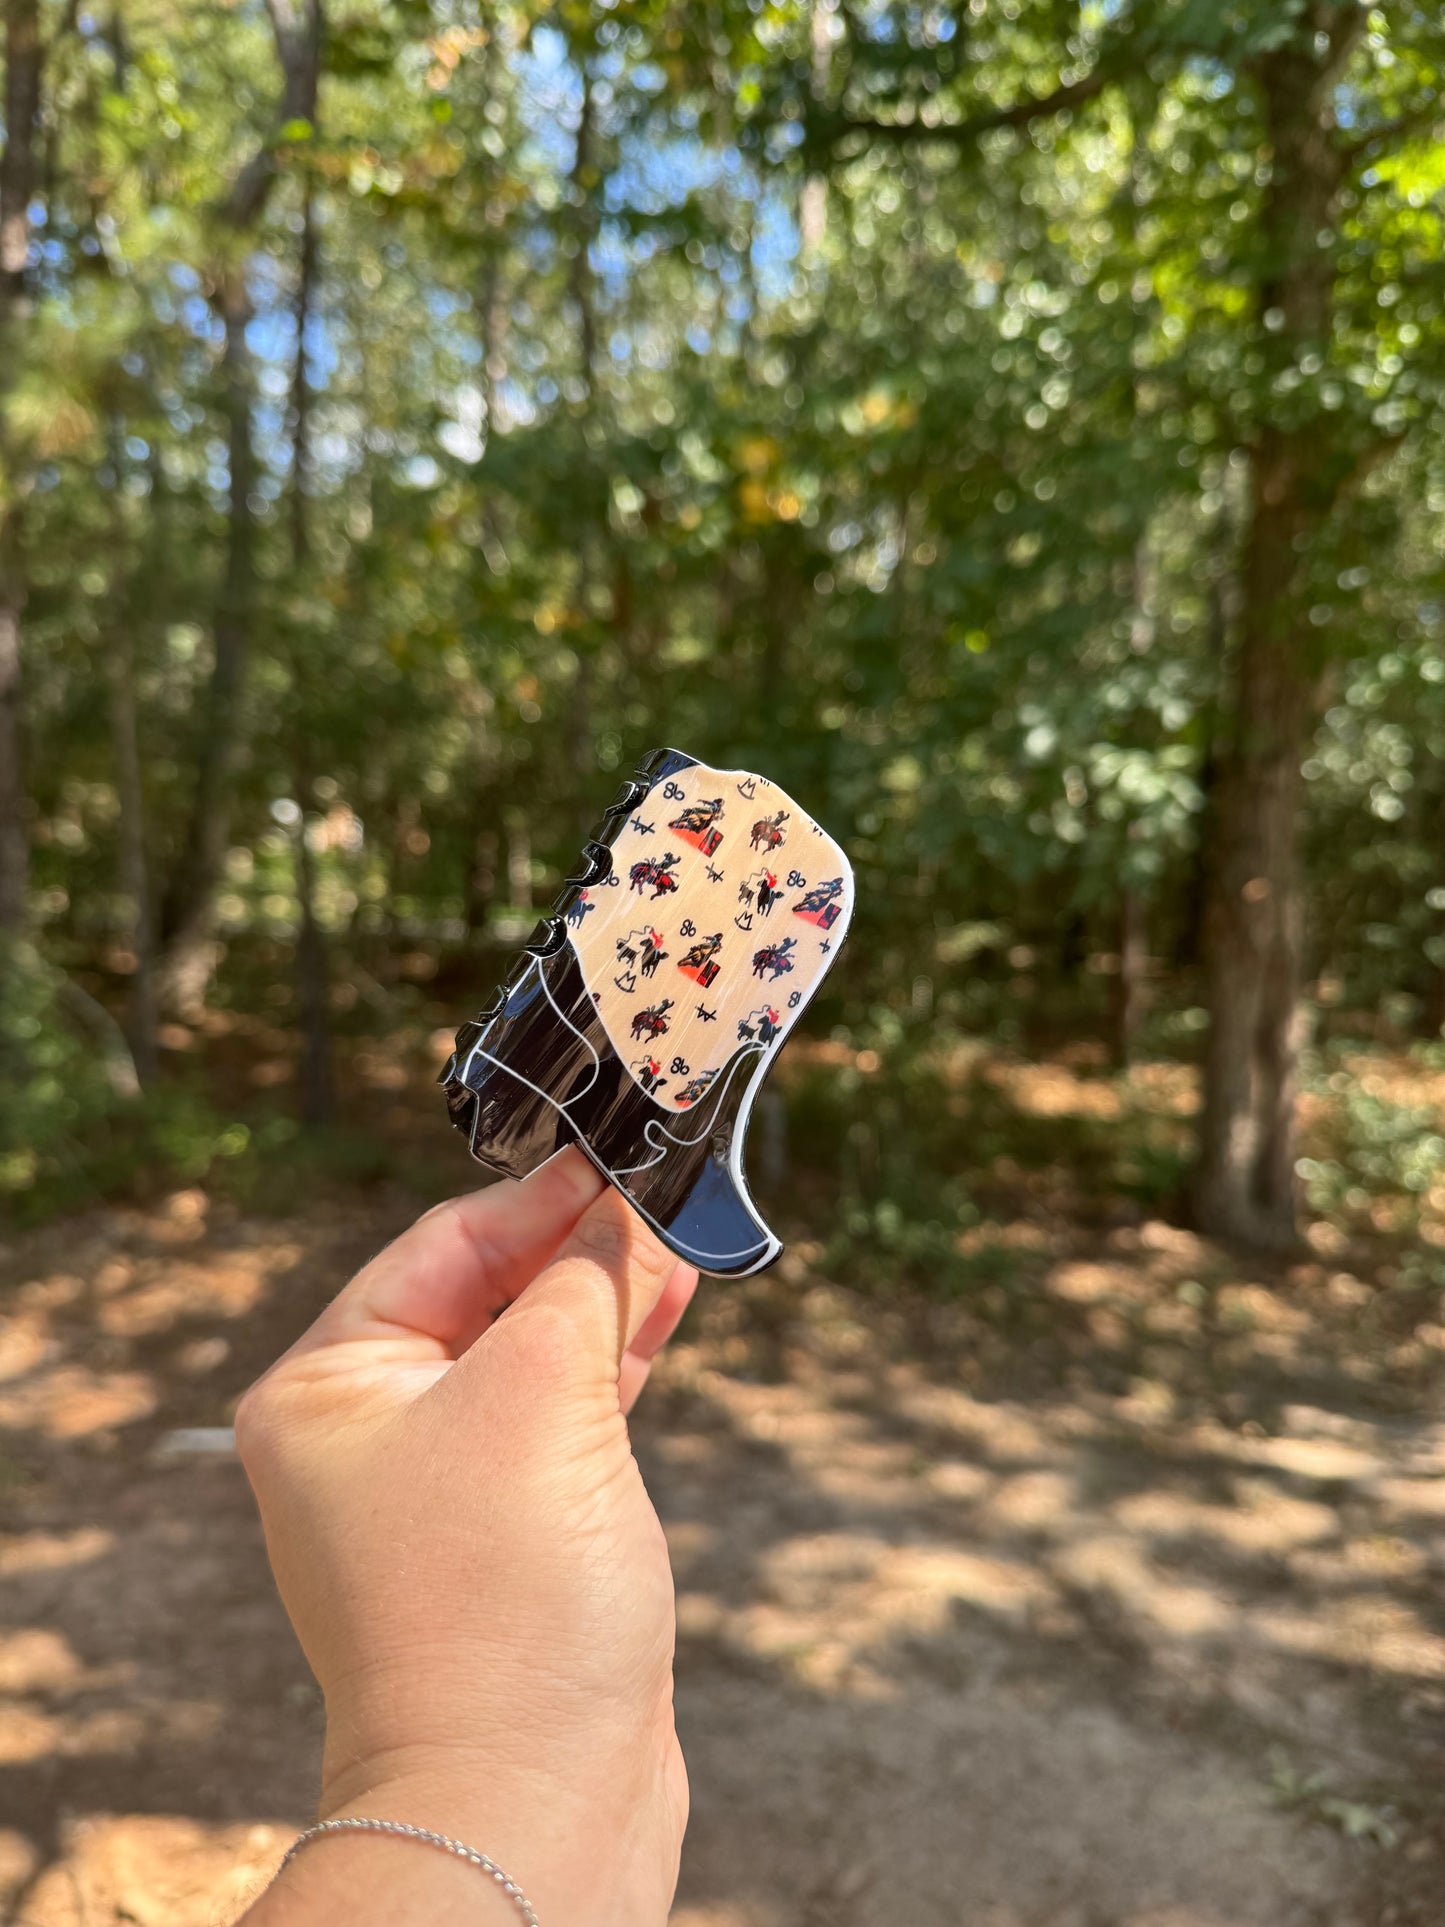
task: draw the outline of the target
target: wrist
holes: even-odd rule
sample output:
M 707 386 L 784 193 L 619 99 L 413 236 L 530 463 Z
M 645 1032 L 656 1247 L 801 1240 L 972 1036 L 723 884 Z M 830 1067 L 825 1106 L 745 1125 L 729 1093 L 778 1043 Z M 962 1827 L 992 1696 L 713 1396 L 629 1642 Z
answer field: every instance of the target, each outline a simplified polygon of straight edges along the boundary
M 319 1819 L 366 1817 L 404 1822 L 453 1838 L 491 1858 L 525 1894 L 543 1927 L 665 1927 L 675 1883 L 682 1827 L 673 1790 L 618 1762 L 579 1760 L 564 1784 L 552 1773 L 512 1761 L 504 1766 L 482 1749 L 395 1746 L 382 1758 L 338 1761 L 329 1742 Z M 489 1879 L 456 1861 L 449 1871 L 489 1887 Z M 406 1843 L 382 1838 L 377 1843 L 409 1858 Z M 515 1927 L 520 1914 L 502 1907 L 497 1919 Z M 492 1895 L 494 1911 L 505 1896 Z
M 575 1810 L 575 1803 L 516 1769 L 502 1771 L 483 1754 L 400 1746 L 382 1757 L 325 1766 L 318 1819 L 369 1817 L 416 1825 L 458 1840 L 493 1859 L 525 1893 L 546 1927 L 561 1919 L 559 1906 L 572 1906 L 579 1877 L 589 1855 L 601 1855 L 606 1847 L 591 1816 Z
M 344 1920 L 349 1927 L 520 1927 L 525 1917 L 517 1903 L 486 1872 L 433 1844 L 359 1829 L 317 1835 L 305 1843 L 246 1917 L 242 1927 L 317 1927 L 317 1923 Z

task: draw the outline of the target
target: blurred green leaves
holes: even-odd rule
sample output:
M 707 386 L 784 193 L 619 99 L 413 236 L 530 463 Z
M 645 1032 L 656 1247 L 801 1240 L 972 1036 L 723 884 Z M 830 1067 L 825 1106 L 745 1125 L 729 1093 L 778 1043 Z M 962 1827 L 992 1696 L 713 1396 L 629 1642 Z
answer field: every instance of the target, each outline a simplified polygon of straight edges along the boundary
M 1141 917 L 1159 1014 L 1197 1008 L 1199 853 L 1227 710 L 1252 446 L 1273 430 L 1307 438 L 1311 485 L 1339 493 L 1297 556 L 1310 647 L 1326 689 L 1308 764 L 1307 878 L 1324 1023 L 1388 1019 L 1430 1034 L 1445 1015 L 1442 899 L 1445 311 L 1437 99 L 1445 30 L 1428 10 L 1372 9 L 1332 86 L 1351 171 L 1335 228 L 1306 238 L 1333 287 L 1329 338 L 1306 341 L 1267 300 L 1283 242 L 1262 220 L 1274 160 L 1258 77 L 1299 26 L 1292 6 L 1121 8 L 754 5 L 363 5 L 332 12 L 317 121 L 279 119 L 275 53 L 260 9 L 205 13 L 147 0 L 117 28 L 84 14 L 56 37 L 47 74 L 48 182 L 30 273 L 32 311 L 6 404 L 7 491 L 24 500 L 25 676 L 36 933 L 52 959 L 110 1001 L 125 990 L 114 761 L 100 672 L 122 633 L 134 655 L 148 858 L 159 887 L 176 866 L 190 799 L 226 560 L 229 498 L 217 286 L 238 267 L 248 293 L 257 597 L 218 922 L 224 943 L 287 945 L 298 920 L 281 804 L 299 810 L 318 865 L 318 915 L 347 972 L 378 982 L 395 956 L 465 957 L 458 996 L 496 938 L 554 892 L 614 772 L 659 741 L 776 774 L 848 844 L 862 880 L 857 937 L 816 1018 L 871 1040 L 880 1010 L 910 1023 L 920 981 L 938 1022 L 1107 1026 L 1125 913 Z M 303 195 L 311 195 L 320 265 L 301 356 L 312 397 L 304 562 L 294 546 L 295 303 Z M 225 234 L 215 215 L 239 166 L 274 152 L 276 187 L 253 233 Z M 63 1139 L 69 1059 L 47 1071 L 36 1143 Z M 1054 113 L 1007 116 L 1093 75 L 1101 84 Z M 963 1183 L 919 1223 L 963 1222 Z M 907 1193 L 901 1163 L 864 1212 Z M 924 1100 L 902 1080 L 900 1140 Z

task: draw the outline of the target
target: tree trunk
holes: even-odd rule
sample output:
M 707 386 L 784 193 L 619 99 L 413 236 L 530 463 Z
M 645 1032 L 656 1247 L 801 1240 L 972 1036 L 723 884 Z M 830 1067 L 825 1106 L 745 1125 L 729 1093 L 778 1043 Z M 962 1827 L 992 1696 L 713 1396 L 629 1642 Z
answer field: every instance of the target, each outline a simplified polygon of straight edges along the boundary
M 7 572 L 0 574 L 0 939 L 20 937 L 28 922 L 28 802 L 21 759 L 20 612 L 15 591 Z
M 241 712 L 254 611 L 256 527 L 250 503 L 256 467 L 251 435 L 253 376 L 245 329 L 251 317 L 242 254 L 238 251 L 218 281 L 218 302 L 225 333 L 222 373 L 228 429 L 230 485 L 227 562 L 220 603 L 214 621 L 214 666 L 206 698 L 191 809 L 182 852 L 165 897 L 161 922 L 165 948 L 161 982 L 163 996 L 187 1013 L 199 1010 L 214 963 L 213 902 L 228 839 L 232 785 L 243 742 Z M 277 134 L 293 122 L 315 123 L 325 24 L 321 0 L 267 0 L 282 83 L 277 109 Z M 215 213 L 220 221 L 242 235 L 258 221 L 276 179 L 276 139 L 267 139 L 237 173 Z
M 821 257 L 827 234 L 829 184 L 826 171 L 807 174 L 799 193 L 798 218 L 800 253 L 804 265 L 816 265 Z M 825 107 L 830 93 L 832 61 L 831 21 L 835 0 L 812 0 L 810 15 L 810 95 L 818 107 Z
M 0 160 L 0 409 L 4 406 L 22 354 L 21 334 L 28 309 L 27 269 L 30 239 L 30 208 L 36 189 L 37 131 L 43 58 L 36 0 L 8 0 L 5 9 L 5 145 Z M 26 596 L 14 525 L 16 492 L 15 459 L 7 434 L 0 434 L 0 938 L 22 936 L 28 922 L 29 802 L 24 779 L 21 703 L 21 617 Z
M 486 820 L 478 827 L 469 853 L 464 881 L 464 916 L 469 936 L 475 936 L 485 933 L 489 911 L 496 897 L 498 841 L 495 819 L 489 807 Z
M 294 837 L 294 874 L 300 921 L 295 960 L 297 998 L 302 1040 L 301 1099 L 302 1122 L 313 1129 L 330 1123 L 334 1114 L 333 1052 L 329 1016 L 329 958 L 326 934 L 316 915 L 314 866 L 307 836 L 307 817 L 316 803 L 309 759 L 303 745 L 296 756 L 296 796 L 300 812 Z M 304 580 L 311 560 L 309 480 L 311 467 L 310 436 L 312 398 L 306 355 L 306 341 L 318 268 L 318 241 L 310 186 L 304 193 L 295 308 L 296 346 L 291 395 L 292 458 L 290 520 L 293 577 L 298 584 Z M 312 706 L 303 699 L 307 683 L 303 659 L 296 662 L 294 680 L 303 722 Z
M 510 814 L 507 825 L 507 859 L 508 897 L 510 906 L 530 911 L 533 905 L 532 849 L 528 825 L 524 816 L 519 812 Z
M 590 800 L 595 794 L 595 735 L 597 723 L 595 704 L 596 665 L 594 656 L 579 646 L 575 673 L 569 699 L 568 728 L 568 752 L 577 790 L 577 812 L 589 822 L 595 817 L 595 804 Z M 584 555 L 578 587 L 579 596 L 587 598 L 590 588 Z
M 307 816 L 315 799 L 309 774 L 304 768 L 297 772 L 296 787 L 300 812 L 293 835 L 294 881 L 300 917 L 295 963 L 298 1006 L 302 1045 L 300 1085 L 302 1122 L 312 1129 L 330 1123 L 335 1111 L 329 1007 L 329 956 L 325 933 L 316 916 L 314 863 L 307 835 Z
M 44 55 L 40 39 L 37 0 L 5 0 L 5 147 L 0 162 L 0 326 L 7 322 L 26 299 L 26 276 L 30 236 L 30 209 L 37 183 L 37 126 Z M 0 379 L 9 380 L 8 370 Z
M 1445 964 L 1437 964 L 1432 967 L 1428 990 L 1423 1006 L 1423 1035 L 1433 1041 L 1445 1036 Z
M 574 199 L 576 251 L 571 264 L 569 290 L 576 312 L 578 365 L 587 417 L 593 417 L 598 402 L 597 369 L 598 355 L 594 284 L 589 249 L 596 231 L 598 180 L 593 154 L 595 134 L 595 104 L 589 63 L 585 53 L 580 60 L 582 91 L 570 183 Z M 573 640 L 578 662 L 569 699 L 567 739 L 577 791 L 576 814 L 587 815 L 586 797 L 594 768 L 592 695 L 594 690 L 596 641 L 590 616 L 594 575 L 593 534 L 583 514 L 577 541 L 577 576 L 573 591 L 578 613 L 578 626 Z M 527 905 L 531 904 L 530 845 L 526 849 L 528 886 Z M 516 864 L 511 871 L 515 896 Z M 594 477 L 588 476 L 589 495 Z
M 294 122 L 315 123 L 325 26 L 321 0 L 266 0 L 283 84 L 275 118 L 278 132 Z M 234 228 L 245 231 L 259 218 L 277 176 L 277 139 L 265 139 L 235 177 L 218 212 Z
M 306 354 L 306 336 L 309 328 L 319 264 L 319 250 L 312 189 L 308 186 L 303 196 L 294 311 L 296 345 L 291 387 L 291 418 L 292 464 L 289 506 L 292 567 L 299 573 L 308 566 L 311 552 L 310 511 L 312 393 Z
M 161 920 L 165 949 L 162 971 L 162 995 L 184 1012 L 195 1013 L 201 1006 L 214 962 L 213 900 L 228 842 L 232 783 L 242 744 L 241 706 L 252 630 L 256 588 L 256 525 L 251 503 L 255 471 L 251 432 L 253 373 L 245 331 L 252 315 L 242 273 L 229 276 L 222 297 L 225 331 L 223 370 L 228 428 L 230 491 L 226 572 L 214 623 L 214 664 L 204 706 L 193 797 L 184 846 L 166 898 Z
M 485 457 L 493 457 L 493 441 L 508 429 L 504 391 L 509 372 L 508 357 L 511 323 L 505 234 L 509 204 L 494 178 L 487 196 L 481 245 L 481 266 L 476 302 L 479 323 L 480 369 Z M 480 546 L 484 562 L 494 577 L 506 575 L 509 565 L 489 467 L 481 470 Z M 482 52 L 482 85 L 488 101 L 499 100 L 508 53 L 499 19 L 495 22 Z
M 488 238 L 485 265 L 478 297 L 480 318 L 481 380 L 484 446 L 484 457 L 492 454 L 494 438 L 504 433 L 508 425 L 504 409 L 503 390 L 508 374 L 507 349 L 510 321 L 503 277 L 500 238 L 493 236 Z M 497 492 L 491 484 L 490 473 L 484 468 L 481 475 L 480 548 L 485 565 L 493 576 L 505 576 L 509 566 L 497 504 Z
M 1253 502 L 1244 564 L 1245 606 L 1236 670 L 1233 733 L 1220 759 L 1212 801 L 1203 938 L 1207 1004 L 1210 1016 L 1196 1204 L 1200 1225 L 1213 1233 L 1268 1246 L 1289 1245 L 1296 1235 L 1293 1168 L 1294 1098 L 1302 920 L 1296 849 L 1301 766 L 1314 693 L 1307 655 L 1293 627 L 1282 620 L 1280 576 L 1294 565 L 1289 545 L 1278 527 L 1279 515 L 1266 496 Z
M 127 906 L 129 942 L 134 960 L 126 1030 L 136 1074 L 143 1087 L 153 1083 L 157 1069 L 157 1012 L 155 988 L 153 919 L 145 844 L 145 822 L 134 686 L 135 669 L 133 644 L 127 629 L 114 643 L 110 663 L 110 701 L 113 755 L 118 803 L 118 881 Z
M 575 249 L 569 273 L 569 292 L 577 314 L 579 371 L 589 403 L 595 391 L 597 368 L 597 347 L 590 245 L 596 229 L 595 195 L 596 183 L 592 151 L 595 128 L 595 105 L 589 64 L 585 56 L 580 61 L 582 92 L 570 180 L 575 216 L 573 237 Z
M 1135 1058 L 1144 1005 L 1144 981 L 1147 962 L 1147 905 L 1138 888 L 1126 882 L 1122 887 L 1119 922 L 1119 968 L 1114 984 L 1114 1057 L 1118 1069 L 1128 1070 Z
M 1323 416 L 1297 424 L 1263 426 L 1248 450 L 1250 481 L 1243 545 L 1239 642 L 1233 663 L 1228 733 L 1218 762 L 1207 832 L 1202 947 L 1210 1023 L 1195 1198 L 1196 1219 L 1206 1232 L 1271 1248 L 1289 1248 L 1296 1240 L 1295 1118 L 1304 922 L 1297 849 L 1302 764 L 1323 670 L 1301 602 L 1301 574 L 1307 551 L 1362 452 L 1343 458 Z M 1271 153 L 1271 170 L 1262 208 L 1262 257 L 1269 266 L 1258 293 L 1261 336 L 1276 367 L 1297 366 L 1307 353 L 1327 354 L 1332 330 L 1335 269 L 1332 238 L 1347 161 L 1334 135 L 1333 92 L 1365 22 L 1365 13 L 1315 0 L 1287 42 L 1260 59 L 1257 72 Z

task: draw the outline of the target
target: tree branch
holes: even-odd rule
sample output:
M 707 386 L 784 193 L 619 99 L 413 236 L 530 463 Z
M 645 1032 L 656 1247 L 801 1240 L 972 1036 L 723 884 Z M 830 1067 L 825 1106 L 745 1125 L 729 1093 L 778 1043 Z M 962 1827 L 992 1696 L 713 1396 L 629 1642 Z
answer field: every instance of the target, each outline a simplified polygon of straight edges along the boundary
M 1354 165 L 1367 157 L 1378 158 L 1380 153 L 1418 132 L 1436 129 L 1445 119 L 1445 103 L 1437 96 L 1426 99 L 1391 121 L 1359 135 L 1344 145 L 1344 153 L 1348 163 Z
M 315 122 L 324 24 L 321 0 L 267 0 L 267 11 L 271 21 L 283 82 L 274 135 L 253 154 L 236 176 L 217 211 L 223 223 L 241 229 L 252 226 L 264 208 L 276 171 L 276 137 L 293 121 Z
M 77 27 L 80 9 L 80 0 L 69 0 L 45 47 L 45 59 L 49 59 L 69 34 Z
M 4 13 L 4 120 L 7 138 L 0 154 L 0 327 L 24 301 L 31 228 L 29 209 L 37 182 L 38 132 L 44 52 L 40 37 L 38 0 L 11 0 Z M 5 373 L 0 371 L 0 381 L 8 385 Z
M 1003 128 L 1018 128 L 1082 105 L 1098 96 L 1118 75 L 1113 66 L 1100 63 L 1083 79 L 1061 85 L 1045 95 L 1030 97 L 1005 107 L 992 109 L 961 122 L 929 124 L 917 119 L 892 123 L 845 115 L 832 116 L 831 139 L 837 139 L 854 132 L 864 132 L 900 143 L 933 140 L 968 145 L 987 132 Z
M 1368 14 L 1363 6 L 1339 5 L 1336 0 L 1324 0 L 1315 8 L 1314 31 L 1324 33 L 1327 47 L 1326 56 L 1319 70 L 1318 85 L 1322 99 L 1332 93 L 1341 79 L 1357 46 L 1364 37 L 1368 26 Z

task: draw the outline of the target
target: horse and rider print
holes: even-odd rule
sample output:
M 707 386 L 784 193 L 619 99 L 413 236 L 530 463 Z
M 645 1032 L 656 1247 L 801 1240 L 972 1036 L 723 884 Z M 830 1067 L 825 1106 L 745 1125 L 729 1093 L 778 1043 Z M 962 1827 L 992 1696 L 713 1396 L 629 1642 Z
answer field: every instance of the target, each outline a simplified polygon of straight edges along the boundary
M 717 1098 L 731 1052 L 776 1048 L 824 971 L 852 903 L 851 871 L 840 847 L 776 785 L 757 775 L 693 764 L 654 780 L 644 796 L 630 798 L 628 816 L 613 835 L 611 871 L 557 902 L 588 993 L 629 1078 L 664 1110 L 681 1112 Z
M 678 888 L 675 866 L 680 862 L 677 854 L 670 851 L 658 859 L 644 859 L 633 864 L 630 871 L 630 889 L 640 894 L 649 886 L 653 889 L 653 902 Z

